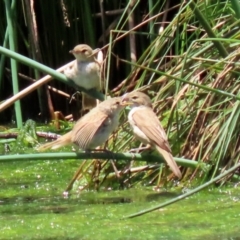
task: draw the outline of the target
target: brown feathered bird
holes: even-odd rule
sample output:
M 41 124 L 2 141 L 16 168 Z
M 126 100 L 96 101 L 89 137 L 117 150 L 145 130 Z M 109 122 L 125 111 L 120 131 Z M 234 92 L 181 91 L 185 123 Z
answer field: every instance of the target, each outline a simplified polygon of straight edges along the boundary
M 76 123 L 71 131 L 62 136 L 56 140 L 52 142 L 44 144 L 36 149 L 39 151 L 44 151 L 48 149 L 56 149 L 63 146 L 73 143 L 83 150 L 90 150 L 104 143 L 109 137 L 112 132 L 118 127 L 119 121 L 119 112 L 124 108 L 121 98 L 111 98 L 104 101 L 94 108 L 80 119 Z
M 88 90 L 92 89 L 101 90 L 100 71 L 100 65 L 94 57 L 95 52 L 94 51 L 91 47 L 85 44 L 80 44 L 76 46 L 69 52 L 74 55 L 76 59 L 74 63 L 73 67 L 65 70 L 64 73 L 69 79 L 73 80 L 75 84 Z M 82 102 L 82 109 L 85 110 L 91 109 L 96 106 L 97 102 L 96 99 L 84 93 L 82 93 L 83 97 Z
M 143 143 L 151 145 L 151 147 L 155 148 L 162 155 L 169 166 L 173 172 L 178 178 L 183 177 L 176 163 L 173 158 L 166 134 L 163 128 L 160 123 L 158 118 L 152 109 L 151 99 L 145 94 L 141 92 L 131 92 L 133 93 L 128 93 L 123 96 L 122 100 L 124 104 L 128 103 L 131 107 L 131 109 L 128 115 L 128 120 L 133 130 L 135 137 Z

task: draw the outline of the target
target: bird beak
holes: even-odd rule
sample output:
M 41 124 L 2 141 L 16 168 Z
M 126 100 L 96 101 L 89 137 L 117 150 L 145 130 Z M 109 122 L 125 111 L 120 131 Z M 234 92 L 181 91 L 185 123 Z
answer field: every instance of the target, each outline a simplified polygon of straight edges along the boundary
M 122 101 L 121 104 L 123 106 L 127 106 L 131 105 L 131 103 L 126 101 Z
M 70 54 L 74 54 L 72 53 L 75 51 L 71 50 L 69 52 Z
M 128 106 L 132 104 L 130 100 L 129 99 L 126 94 L 122 96 L 122 100 L 121 104 L 124 106 Z
M 102 49 L 98 48 L 93 50 L 91 55 L 89 56 L 88 57 L 88 58 L 91 57 L 95 56 L 99 51 L 102 51 L 100 50 Z

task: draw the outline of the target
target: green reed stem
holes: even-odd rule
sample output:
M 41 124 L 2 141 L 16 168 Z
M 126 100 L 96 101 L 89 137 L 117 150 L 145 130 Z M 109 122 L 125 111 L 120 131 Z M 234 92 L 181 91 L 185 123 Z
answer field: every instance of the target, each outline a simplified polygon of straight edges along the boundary
M 240 19 L 240 5 L 239 0 L 231 0 L 232 5 L 233 9 L 235 12 L 237 18 Z
M 15 8 L 11 10 L 10 3 L 10 1 L 6 0 L 5 1 L 6 12 L 8 28 L 9 36 L 9 42 L 10 48 L 12 51 L 16 51 L 16 35 L 15 28 L 16 30 L 15 23 Z M 14 95 L 18 93 L 19 91 L 18 78 L 18 74 L 17 61 L 13 59 L 11 59 L 11 71 L 12 75 L 13 93 Z M 21 105 L 19 100 L 15 102 L 14 107 L 15 105 L 15 110 L 17 125 L 18 128 L 21 128 L 23 124 L 22 121 Z M 12 3 L 12 5 L 15 5 L 15 3 Z M 14 1 L 16 0 L 12 0 Z
M 60 81 L 68 85 L 73 86 L 81 91 L 85 92 L 91 96 L 96 98 L 100 100 L 104 100 L 104 98 L 105 98 L 103 94 L 93 89 L 89 90 L 87 90 L 83 88 L 77 86 L 71 81 L 63 74 L 59 72 L 58 72 L 53 69 L 24 56 L 5 48 L 0 46 L 0 53 L 1 53 L 7 56 L 25 64 L 26 65 L 39 70 L 48 74 Z
M 217 37 L 213 31 L 210 25 L 207 20 L 207 17 L 203 15 L 199 9 L 198 8 L 194 1 L 191 1 L 189 4 L 190 7 L 207 33 L 210 38 L 217 38 Z M 226 57 L 228 56 L 228 52 L 227 51 L 224 47 L 220 41 L 213 41 L 214 46 L 217 48 L 221 56 L 225 58 Z
M 69 159 L 83 160 L 90 159 L 88 160 L 97 159 L 101 159 L 105 160 L 109 159 L 124 160 L 130 161 L 134 160 L 139 161 L 146 161 L 150 163 L 156 163 L 156 162 L 160 163 L 164 163 L 166 161 L 159 155 L 142 154 L 122 153 L 118 153 L 92 152 L 89 153 L 85 152 L 77 152 L 79 153 L 73 152 L 63 152 L 59 153 L 41 153 L 12 155 L 4 155 L 0 156 L 0 162 L 18 161 L 41 160 L 71 160 Z M 208 165 L 204 165 L 206 164 L 200 166 L 196 161 L 179 158 L 174 158 L 177 163 L 182 166 L 194 168 L 201 166 L 204 168 Z

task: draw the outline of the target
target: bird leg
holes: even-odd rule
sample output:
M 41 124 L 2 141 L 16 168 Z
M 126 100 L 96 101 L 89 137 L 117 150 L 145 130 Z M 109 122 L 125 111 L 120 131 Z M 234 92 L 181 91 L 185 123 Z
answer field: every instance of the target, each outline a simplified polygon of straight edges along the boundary
M 131 151 L 128 152 L 133 153 L 138 153 L 144 150 L 150 150 L 151 149 L 151 145 L 148 144 L 145 146 L 144 147 L 142 143 L 139 148 L 134 148 L 129 150 Z

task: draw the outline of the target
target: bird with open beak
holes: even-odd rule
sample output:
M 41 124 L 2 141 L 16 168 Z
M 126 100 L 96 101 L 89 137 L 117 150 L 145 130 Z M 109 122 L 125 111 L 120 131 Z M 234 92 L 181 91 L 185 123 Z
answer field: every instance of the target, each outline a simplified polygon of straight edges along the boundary
M 135 92 L 127 93 L 122 97 L 122 101 L 124 105 L 128 104 L 131 108 L 131 109 L 128 115 L 128 120 L 133 130 L 134 136 L 144 144 L 148 144 L 152 147 L 156 149 L 163 157 L 175 175 L 179 178 L 183 177 L 182 176 L 181 172 L 174 159 L 173 158 L 166 134 L 163 128 L 160 123 L 158 118 L 152 109 L 151 99 L 145 94 L 141 92 Z
M 110 98 L 102 102 L 77 121 L 72 130 L 54 141 L 49 143 L 44 144 L 36 149 L 39 151 L 44 151 L 48 149 L 56 149 L 63 146 L 73 143 L 83 150 L 91 150 L 107 141 L 111 133 L 118 127 L 119 121 L 119 115 L 124 106 L 123 106 L 121 98 Z
M 71 55 L 72 53 L 76 59 L 72 68 L 69 68 L 64 71 L 64 73 L 69 79 L 73 80 L 75 84 L 88 90 L 92 89 L 101 90 L 100 72 L 101 68 L 99 63 L 97 61 L 94 56 L 95 53 L 96 55 L 96 50 L 94 50 L 89 46 L 85 44 L 80 44 L 76 46 L 75 46 L 73 50 L 70 51 Z M 84 93 L 83 92 L 82 107 L 83 110 L 87 110 L 91 109 L 96 106 L 97 102 L 97 100 L 88 95 Z

